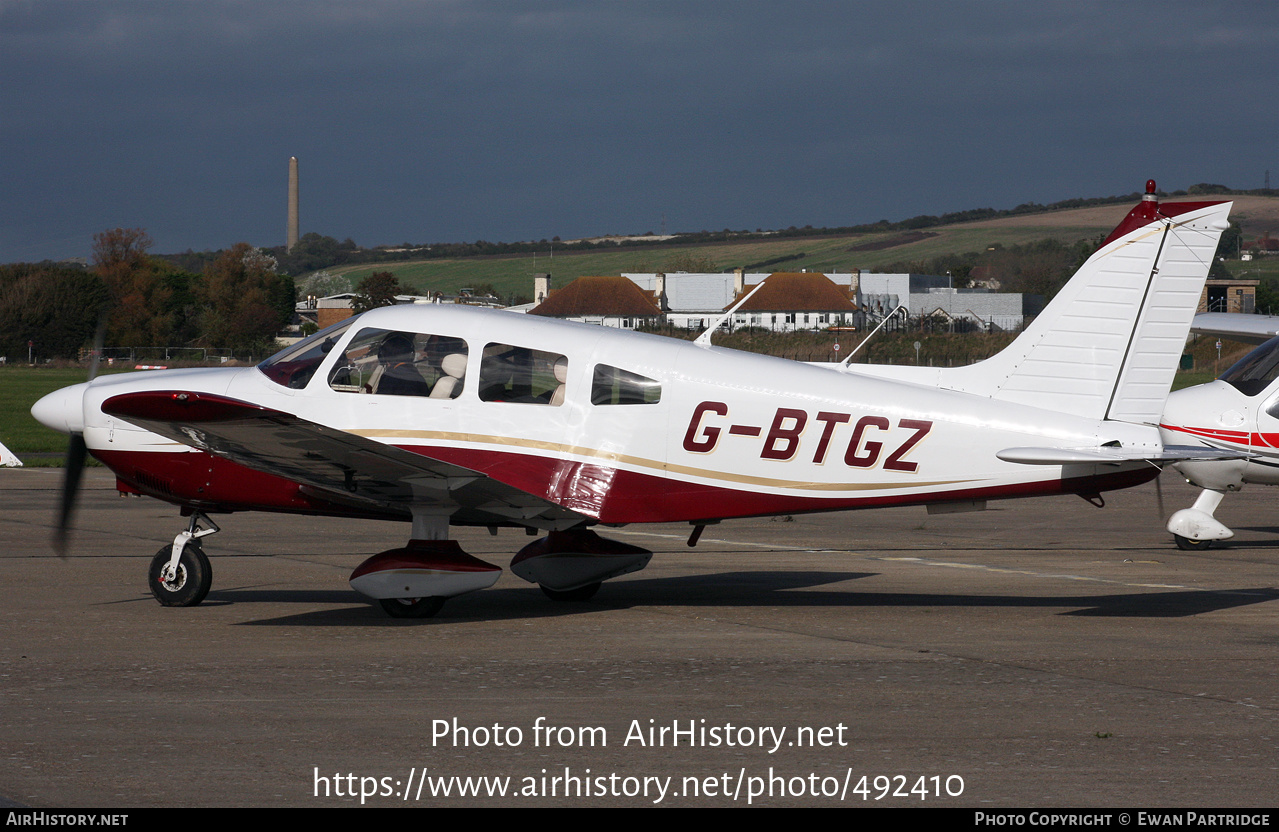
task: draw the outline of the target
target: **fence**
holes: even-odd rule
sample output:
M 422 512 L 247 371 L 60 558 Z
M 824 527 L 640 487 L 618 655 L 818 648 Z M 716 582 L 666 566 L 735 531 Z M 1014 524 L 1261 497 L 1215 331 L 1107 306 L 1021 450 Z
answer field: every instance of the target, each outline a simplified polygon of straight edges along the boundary
M 237 361 L 248 364 L 256 363 L 254 355 L 246 353 L 237 356 L 233 350 L 224 349 L 185 347 L 104 347 L 101 351 L 102 362 L 109 364 L 118 362 L 125 363 L 140 363 L 174 362 L 218 365 L 232 361 Z M 81 361 L 89 360 L 92 354 L 91 350 L 82 349 L 79 356 Z

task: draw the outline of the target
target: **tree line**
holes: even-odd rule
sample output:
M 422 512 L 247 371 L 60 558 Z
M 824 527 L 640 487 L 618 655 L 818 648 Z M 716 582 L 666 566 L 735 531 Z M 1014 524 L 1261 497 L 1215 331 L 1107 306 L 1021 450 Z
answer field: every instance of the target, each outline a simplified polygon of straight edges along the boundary
M 0 265 L 0 354 L 13 361 L 26 359 L 29 342 L 34 358 L 73 358 L 92 344 L 100 321 L 105 321 L 105 345 L 116 347 L 206 347 L 260 356 L 274 351 L 274 335 L 293 318 L 295 298 L 294 280 L 279 271 L 275 258 L 244 242 L 212 256 L 198 273 L 181 268 L 169 260 L 149 255 L 152 240 L 143 229 L 116 228 L 94 235 L 92 268 L 53 263 Z

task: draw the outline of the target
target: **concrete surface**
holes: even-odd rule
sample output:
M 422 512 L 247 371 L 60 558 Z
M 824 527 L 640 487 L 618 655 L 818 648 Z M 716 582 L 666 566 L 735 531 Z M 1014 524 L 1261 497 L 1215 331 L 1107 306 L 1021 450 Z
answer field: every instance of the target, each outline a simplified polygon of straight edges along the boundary
M 927 516 L 923 508 L 730 522 L 708 529 L 697 549 L 686 547 L 687 526 L 630 527 L 604 533 L 656 551 L 648 570 L 608 583 L 592 603 L 557 604 L 507 571 L 493 589 L 452 600 L 434 620 L 394 621 L 350 591 L 345 579 L 365 556 L 404 543 L 408 525 L 257 514 L 218 517 L 223 531 L 204 542 L 214 568 L 214 590 L 200 608 L 162 609 L 145 588 L 149 560 L 183 525 L 174 508 L 148 499 L 119 499 L 105 470 L 90 470 L 70 560 L 54 558 L 48 544 L 61 471 L 0 469 L 0 799 L 32 807 L 315 806 L 360 804 L 375 805 L 746 805 L 780 805 L 1176 807 L 1274 806 L 1279 799 L 1279 531 L 1270 525 L 1277 494 L 1255 487 L 1227 498 L 1218 515 L 1239 534 L 1229 547 L 1181 553 L 1162 530 L 1153 486 L 1108 495 L 1104 510 L 1073 497 L 999 503 L 980 513 Z M 502 566 L 529 540 L 521 533 L 459 532 L 465 550 Z M 508 796 L 431 797 L 432 777 L 510 777 Z M 692 725 L 695 743 L 639 744 L 635 732 Z M 1163 476 L 1167 513 L 1190 504 L 1194 492 L 1170 474 Z

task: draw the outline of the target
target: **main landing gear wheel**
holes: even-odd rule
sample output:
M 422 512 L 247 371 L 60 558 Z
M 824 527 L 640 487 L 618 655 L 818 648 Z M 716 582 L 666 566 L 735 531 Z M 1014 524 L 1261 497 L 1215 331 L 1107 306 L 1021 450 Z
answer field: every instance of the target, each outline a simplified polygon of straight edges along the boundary
M 161 605 L 172 607 L 186 607 L 198 605 L 205 599 L 211 587 L 212 573 L 210 562 L 198 544 L 190 541 L 184 548 L 173 578 L 168 581 L 163 580 L 162 575 L 172 555 L 172 546 L 166 545 L 157 552 L 151 563 L 148 582 L 152 594 Z
M 543 585 L 539 585 L 543 593 L 552 600 L 564 602 L 582 602 L 590 600 L 600 589 L 602 582 L 595 582 L 570 590 L 555 590 Z
M 379 603 L 385 612 L 392 617 L 399 618 L 429 618 L 438 613 L 443 606 L 446 598 L 442 597 L 425 597 L 421 598 L 395 599 L 381 599 Z
M 1203 550 L 1210 548 L 1213 542 L 1212 540 L 1195 540 L 1179 535 L 1173 534 L 1178 549 L 1190 551 Z

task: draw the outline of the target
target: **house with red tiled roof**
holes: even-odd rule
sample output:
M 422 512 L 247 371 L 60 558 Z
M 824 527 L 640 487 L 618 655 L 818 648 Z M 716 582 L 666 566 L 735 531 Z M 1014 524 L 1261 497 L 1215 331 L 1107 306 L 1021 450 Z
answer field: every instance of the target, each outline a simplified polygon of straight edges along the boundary
M 623 273 L 658 303 L 668 325 L 700 332 L 756 286 L 770 280 L 771 285 L 749 300 L 745 309 L 736 311 L 727 325 L 731 329 L 753 326 L 780 331 L 819 330 L 834 326 L 871 327 L 902 306 L 910 316 L 927 315 L 966 321 L 965 325 L 1014 331 L 1021 329 L 1027 316 L 1038 314 L 1044 304 L 1041 296 L 993 292 L 983 289 L 952 289 L 949 276 L 896 273 L 888 274 L 855 272 L 748 273 L 740 269 L 730 273 Z
M 626 329 L 630 329 L 662 322 L 663 313 L 653 296 L 623 276 L 583 276 L 550 293 L 543 302 L 529 310 L 528 314 L 547 316 Z
M 774 331 L 822 330 L 831 327 L 867 327 L 901 305 L 913 316 L 929 316 L 992 329 L 1019 330 L 1026 316 L 1036 314 L 1042 306 L 1042 297 L 947 287 L 948 277 L 908 274 L 886 274 L 791 272 L 748 274 L 740 270 L 736 273 L 702 274 L 626 274 L 619 276 L 583 277 L 552 293 L 530 313 L 623 328 L 663 323 L 700 332 L 756 287 L 762 285 L 731 317 L 727 328 L 758 327 Z M 543 287 L 549 287 L 549 276 L 543 275 Z
M 812 330 L 855 324 L 859 308 L 850 297 L 850 287 L 838 285 L 822 273 L 782 273 L 770 274 L 758 287 L 745 287 L 732 302 L 725 307 L 725 312 L 754 289 L 743 305 L 734 312 L 733 327 L 757 326 L 777 331 Z

